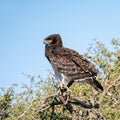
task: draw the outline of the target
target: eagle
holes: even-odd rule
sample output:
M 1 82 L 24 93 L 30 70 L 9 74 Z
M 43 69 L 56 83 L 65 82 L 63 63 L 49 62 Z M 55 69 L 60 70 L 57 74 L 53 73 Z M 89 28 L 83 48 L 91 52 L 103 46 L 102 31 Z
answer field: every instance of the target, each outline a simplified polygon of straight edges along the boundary
M 75 50 L 68 48 L 64 47 L 63 44 L 61 37 L 59 34 L 53 34 L 48 36 L 44 39 L 45 49 L 45 55 L 54 70 L 56 78 L 61 80 L 62 82 L 60 83 L 64 84 L 65 79 L 67 81 L 67 85 L 68 89 L 74 82 L 83 82 L 88 84 L 92 86 L 98 91 L 103 91 L 103 89 L 102 85 L 98 82 L 97 77 L 98 73 L 99 73 L 95 66 L 95 65 L 82 55 L 75 51 Z

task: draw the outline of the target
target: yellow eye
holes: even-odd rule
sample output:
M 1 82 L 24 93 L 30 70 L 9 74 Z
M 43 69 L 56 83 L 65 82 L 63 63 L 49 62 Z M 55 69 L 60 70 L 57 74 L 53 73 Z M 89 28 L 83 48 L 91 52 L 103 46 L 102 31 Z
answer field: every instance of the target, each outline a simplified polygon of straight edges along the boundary
M 54 41 L 52 39 L 48 39 L 48 42 L 51 43 Z

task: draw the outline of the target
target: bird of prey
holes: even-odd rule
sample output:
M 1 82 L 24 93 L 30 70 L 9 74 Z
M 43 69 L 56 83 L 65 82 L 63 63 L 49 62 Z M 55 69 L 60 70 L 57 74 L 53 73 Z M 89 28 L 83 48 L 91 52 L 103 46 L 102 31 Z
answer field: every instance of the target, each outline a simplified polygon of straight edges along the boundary
M 66 79 L 68 82 L 67 87 L 70 87 L 73 83 L 74 82 L 84 82 L 92 86 L 98 91 L 103 91 L 103 88 L 99 82 L 98 83 L 96 76 L 97 78 L 98 71 L 93 64 L 82 55 L 81 55 L 77 52 L 71 49 L 64 47 L 63 44 L 61 37 L 59 34 L 54 34 L 50 35 L 44 39 L 45 47 L 45 55 L 48 60 L 52 66 L 55 72 L 56 77 L 62 80 L 62 84 Z

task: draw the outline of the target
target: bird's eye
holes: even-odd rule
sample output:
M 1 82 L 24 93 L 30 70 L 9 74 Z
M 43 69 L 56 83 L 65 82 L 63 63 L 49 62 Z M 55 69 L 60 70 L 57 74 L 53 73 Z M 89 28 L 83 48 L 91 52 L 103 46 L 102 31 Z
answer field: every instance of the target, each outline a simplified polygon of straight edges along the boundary
M 50 44 L 51 42 L 52 44 L 53 40 L 49 38 L 48 40 Z

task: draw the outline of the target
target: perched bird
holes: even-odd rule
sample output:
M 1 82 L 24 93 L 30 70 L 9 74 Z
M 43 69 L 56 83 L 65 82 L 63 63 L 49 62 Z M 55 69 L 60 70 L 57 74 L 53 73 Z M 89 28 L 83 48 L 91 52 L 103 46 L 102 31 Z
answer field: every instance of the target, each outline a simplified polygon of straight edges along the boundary
M 77 81 L 78 82 L 84 82 L 92 86 L 98 91 L 103 91 L 103 87 L 101 85 L 96 79 L 98 72 L 98 71 L 92 63 L 83 56 L 81 55 L 77 52 L 71 49 L 67 48 L 64 47 L 63 44 L 61 37 L 59 34 L 53 34 L 51 35 L 50 35 L 44 39 L 45 47 L 45 55 L 52 66 L 55 72 L 56 77 L 62 80 L 62 85 L 66 79 L 68 82 L 67 87 L 69 87 L 71 86 L 73 82 Z

